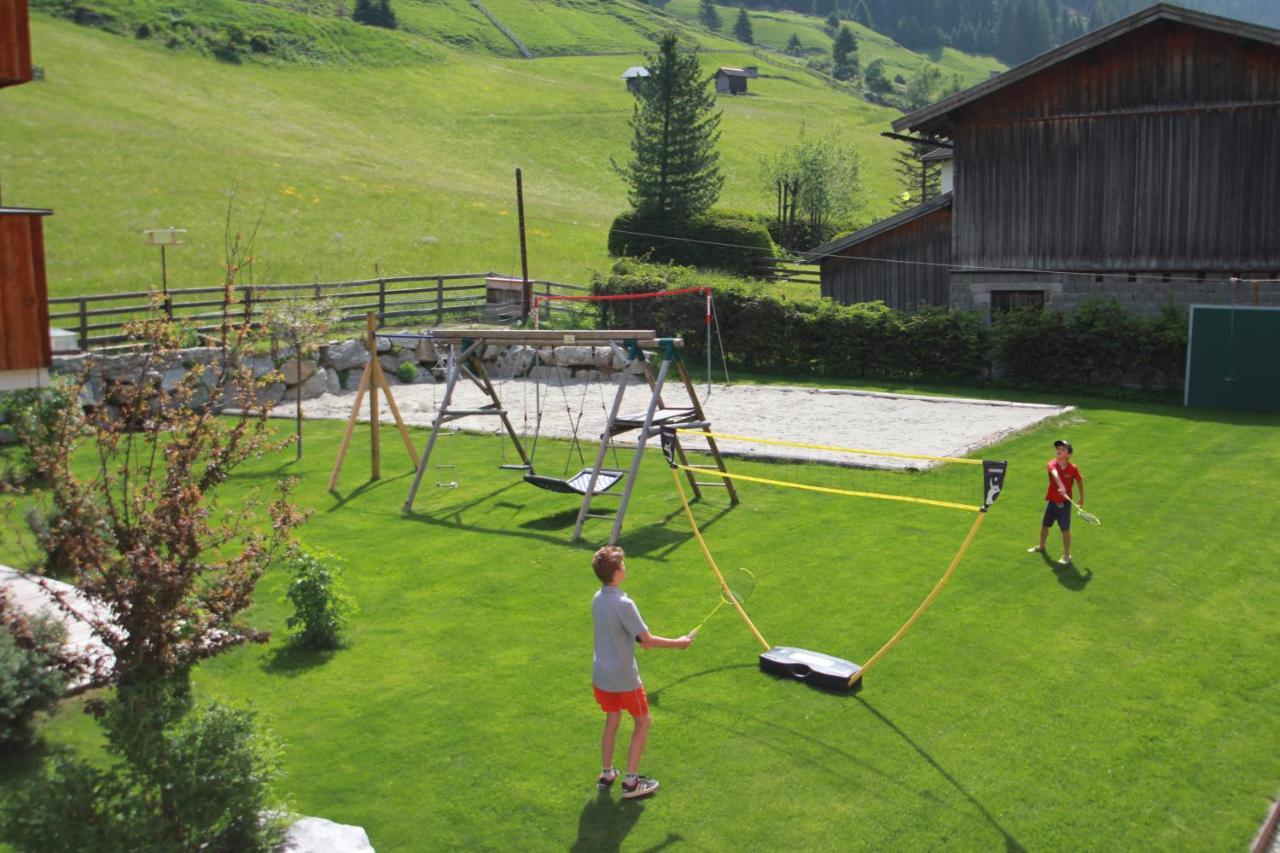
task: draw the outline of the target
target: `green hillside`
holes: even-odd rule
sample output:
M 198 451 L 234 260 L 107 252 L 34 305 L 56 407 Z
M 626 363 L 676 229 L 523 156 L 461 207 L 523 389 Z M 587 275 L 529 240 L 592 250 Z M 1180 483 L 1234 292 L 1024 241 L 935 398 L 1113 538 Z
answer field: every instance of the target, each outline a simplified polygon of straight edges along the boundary
M 136 289 L 154 283 L 159 261 L 141 239 L 142 228 L 173 225 L 188 228 L 188 243 L 170 255 L 170 286 L 198 286 L 217 280 L 228 191 L 235 186 L 239 216 L 246 224 L 264 212 L 254 279 L 259 282 L 365 277 L 378 264 L 385 274 L 518 269 L 512 172 L 525 168 L 532 275 L 579 282 L 608 265 L 604 237 L 611 218 L 626 205 L 624 185 L 610 170 L 609 158 L 626 156 L 632 101 L 618 75 L 642 60 L 649 33 L 678 21 L 626 3 L 552 3 L 539 0 L 489 0 L 488 4 L 540 58 L 529 62 L 467 2 L 397 2 L 402 32 L 377 31 L 328 18 L 227 0 L 211 0 L 193 20 L 170 16 L 160 32 L 154 0 L 100 0 L 94 28 L 39 14 L 33 16 L 34 53 L 47 79 L 0 95 L 0 167 L 5 203 L 54 207 L 47 230 L 50 288 L 57 295 Z M 789 59 L 762 53 L 750 98 L 725 98 L 720 149 L 726 178 L 722 206 L 765 212 L 771 200 L 757 177 L 759 159 L 806 132 L 835 132 L 858 145 L 864 162 L 863 221 L 890 211 L 897 184 L 889 164 L 896 144 L 879 136 L 896 114 L 826 84 Z M 703 33 L 704 67 L 745 63 L 741 45 Z M 206 45 L 219 42 L 218 17 L 250 48 L 239 61 L 219 61 Z M 591 44 L 624 52 L 590 56 L 549 56 Z M 258 54 L 252 44 L 268 30 L 277 40 Z M 119 35 L 148 22 L 147 38 Z

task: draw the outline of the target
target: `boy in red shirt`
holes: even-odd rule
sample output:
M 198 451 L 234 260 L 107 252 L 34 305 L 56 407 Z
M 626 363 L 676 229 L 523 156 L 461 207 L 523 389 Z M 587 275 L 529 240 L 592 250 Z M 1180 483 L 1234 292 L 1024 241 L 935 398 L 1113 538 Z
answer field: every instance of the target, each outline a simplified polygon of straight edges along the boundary
M 1046 464 L 1049 481 L 1045 507 L 1040 534 L 1039 545 L 1028 549 L 1028 553 L 1040 553 L 1044 552 L 1049 531 L 1056 520 L 1062 534 L 1063 544 L 1063 555 L 1058 563 L 1065 566 L 1071 564 L 1071 502 L 1073 486 L 1078 484 L 1080 489 L 1078 507 L 1083 508 L 1085 501 L 1085 493 L 1083 479 L 1079 470 L 1071 461 L 1073 447 L 1068 441 L 1060 439 L 1054 442 L 1056 453 L 1055 458 Z

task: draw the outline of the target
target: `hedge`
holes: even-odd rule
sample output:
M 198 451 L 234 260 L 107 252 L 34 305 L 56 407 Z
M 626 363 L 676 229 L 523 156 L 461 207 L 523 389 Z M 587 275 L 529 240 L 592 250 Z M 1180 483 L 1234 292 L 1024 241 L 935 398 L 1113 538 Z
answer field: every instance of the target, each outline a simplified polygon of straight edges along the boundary
M 831 376 L 920 381 L 973 382 L 996 379 L 1009 386 L 1058 391 L 1081 389 L 1105 392 L 1181 388 L 1186 346 L 1186 312 L 1171 304 L 1155 319 L 1132 315 L 1113 299 L 1089 300 L 1069 318 L 1056 311 L 1012 311 L 988 326 L 980 312 L 931 308 L 912 314 L 897 311 L 880 302 L 844 306 L 825 300 L 804 304 L 772 296 L 760 285 L 742 284 L 716 287 L 715 300 L 727 360 L 735 366 L 755 371 L 805 372 Z M 684 337 L 686 355 L 695 360 L 705 356 L 704 302 L 693 297 L 596 303 L 601 327 L 649 328 Z M 615 264 L 608 278 L 596 277 L 592 290 L 600 295 L 661 291 L 702 285 L 696 271 L 672 265 L 655 265 L 624 259 Z
M 767 227 L 762 223 L 735 212 L 714 210 L 681 226 L 639 219 L 634 211 L 623 212 L 613 221 L 608 238 L 608 249 L 612 256 L 641 258 L 660 263 L 673 263 L 693 267 L 721 269 L 745 276 L 753 275 L 756 258 L 774 258 L 778 253 Z

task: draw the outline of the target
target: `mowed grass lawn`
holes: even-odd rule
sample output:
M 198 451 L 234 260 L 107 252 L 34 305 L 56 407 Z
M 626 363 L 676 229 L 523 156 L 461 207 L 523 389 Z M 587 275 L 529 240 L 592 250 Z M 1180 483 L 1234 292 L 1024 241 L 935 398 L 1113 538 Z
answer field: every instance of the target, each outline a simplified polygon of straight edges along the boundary
M 1011 462 L 1007 487 L 961 567 L 932 610 L 875 671 L 857 697 L 828 694 L 757 672 L 755 642 L 730 612 L 720 612 L 689 651 L 641 651 L 640 664 L 656 718 L 643 769 L 663 782 L 655 799 L 627 804 L 594 792 L 601 718 L 591 698 L 590 546 L 569 544 L 574 502 L 521 484 L 516 473 L 497 470 L 497 439 L 475 435 L 446 439 L 461 485 L 456 491 L 425 488 L 416 513 L 401 515 L 409 467 L 391 431 L 383 434 L 386 478 L 367 486 L 367 436 L 354 445 L 337 497 L 324 490 L 340 423 L 310 423 L 307 460 L 281 455 L 236 478 L 226 489 L 227 502 L 286 473 L 301 476 L 300 500 L 316 514 L 300 533 L 306 544 L 342 555 L 359 609 L 345 649 L 322 658 L 290 651 L 285 639 L 284 575 L 269 573 L 260 587 L 253 617 L 276 634 L 270 645 L 242 648 L 198 667 L 199 696 L 252 706 L 286 744 L 287 788 L 296 811 L 365 826 L 379 851 L 441 849 L 1000 849 L 1240 849 L 1254 833 L 1280 780 L 1280 690 L 1275 674 L 1280 638 L 1280 546 L 1272 533 L 1280 500 L 1278 418 L 1084 400 L 1079 411 L 991 449 Z M 695 509 L 722 566 L 749 566 L 760 580 L 748 608 L 769 640 L 866 660 L 934 585 L 968 526 L 967 515 L 743 485 L 737 509 L 719 492 Z M 626 529 L 630 591 L 655 633 L 677 635 L 694 626 L 715 602 L 715 585 L 682 516 L 669 473 L 656 452 L 646 462 Z M 1055 570 L 1025 550 L 1037 533 L 1051 438 L 1070 436 L 1103 527 L 1077 527 L 1075 569 Z M 96 728 L 72 703 L 43 730 L 48 743 L 94 747 Z M 544 443 L 538 458 L 551 471 L 563 464 L 564 444 Z M 39 761 L 11 762 L 1 784 L 11 785 Z M 779 475 L 787 467 L 734 461 L 735 469 Z M 721 424 L 748 433 L 768 433 L 767 424 Z M 589 538 L 602 541 L 608 529 L 596 521 Z

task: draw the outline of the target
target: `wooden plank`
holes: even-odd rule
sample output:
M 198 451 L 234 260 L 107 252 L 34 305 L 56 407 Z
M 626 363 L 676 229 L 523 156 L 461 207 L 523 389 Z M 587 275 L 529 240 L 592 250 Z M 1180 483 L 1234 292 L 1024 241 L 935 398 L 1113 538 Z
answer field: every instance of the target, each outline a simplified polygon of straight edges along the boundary
M 634 339 L 642 346 L 654 347 L 659 340 L 671 340 L 676 347 L 683 347 L 682 338 L 667 339 L 659 337 L 654 330 L 547 330 L 491 329 L 438 329 L 431 329 L 429 334 L 433 339 L 442 341 L 481 340 L 510 345 L 586 345 L 603 346 L 609 343 Z

